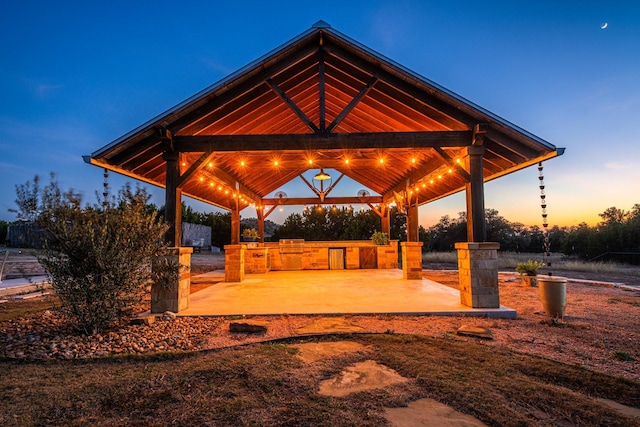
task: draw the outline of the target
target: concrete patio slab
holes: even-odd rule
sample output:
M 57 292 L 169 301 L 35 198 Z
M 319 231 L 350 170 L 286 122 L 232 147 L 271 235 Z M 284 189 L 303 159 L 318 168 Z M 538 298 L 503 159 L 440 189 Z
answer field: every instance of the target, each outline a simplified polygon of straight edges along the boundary
M 189 308 L 180 312 L 178 316 L 263 315 L 300 314 L 333 315 L 349 314 L 455 315 L 482 316 L 497 318 L 516 318 L 515 310 L 504 307 L 492 309 L 475 309 L 461 305 L 459 291 L 427 279 L 417 280 L 403 280 L 401 269 L 386 270 L 328 270 L 280 271 L 263 274 L 247 274 L 243 282 L 224 282 L 215 284 L 191 295 Z

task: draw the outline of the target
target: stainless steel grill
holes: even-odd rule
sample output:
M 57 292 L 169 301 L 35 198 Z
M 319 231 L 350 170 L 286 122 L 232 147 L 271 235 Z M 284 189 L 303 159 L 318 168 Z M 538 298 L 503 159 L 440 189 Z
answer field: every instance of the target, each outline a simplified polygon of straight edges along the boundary
M 281 239 L 279 242 L 279 249 L 281 254 L 302 254 L 304 250 L 304 239 Z
M 285 270 L 302 270 L 302 258 L 304 250 L 304 239 L 281 239 L 279 242 L 279 250 L 284 271 Z

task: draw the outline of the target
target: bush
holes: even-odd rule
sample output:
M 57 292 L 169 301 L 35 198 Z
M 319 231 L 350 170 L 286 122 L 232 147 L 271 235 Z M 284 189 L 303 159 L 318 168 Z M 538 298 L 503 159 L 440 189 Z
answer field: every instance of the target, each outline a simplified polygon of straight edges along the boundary
M 77 330 L 86 334 L 94 334 L 113 325 L 124 316 L 125 312 L 140 301 L 149 282 L 151 259 L 164 249 L 163 238 L 167 228 L 156 219 L 156 214 L 147 210 L 146 206 L 149 196 L 143 189 L 137 188 L 134 192 L 127 184 L 113 200 L 98 205 L 81 208 L 79 199 L 69 193 L 62 195 L 58 201 L 42 212 L 38 219 L 40 226 L 49 232 L 51 237 L 46 240 L 44 254 L 39 260 L 45 268 L 51 280 L 52 287 L 59 297 L 63 313 L 69 316 Z

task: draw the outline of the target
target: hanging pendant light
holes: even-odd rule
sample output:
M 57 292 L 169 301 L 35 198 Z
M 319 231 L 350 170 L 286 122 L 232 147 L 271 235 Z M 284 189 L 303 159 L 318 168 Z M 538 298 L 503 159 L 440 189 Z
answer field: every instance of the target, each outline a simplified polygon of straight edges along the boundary
M 331 179 L 331 177 L 329 174 L 325 173 L 323 169 L 320 169 L 320 172 L 314 176 L 314 180 L 321 181 L 326 181 Z

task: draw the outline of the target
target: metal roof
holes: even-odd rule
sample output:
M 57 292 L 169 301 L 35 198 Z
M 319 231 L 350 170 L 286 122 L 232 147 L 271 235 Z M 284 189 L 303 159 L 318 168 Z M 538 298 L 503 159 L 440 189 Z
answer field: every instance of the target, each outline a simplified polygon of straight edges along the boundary
M 168 150 L 180 151 L 182 168 L 181 186 L 183 194 L 228 209 L 236 205 L 235 197 L 241 197 L 243 206 L 275 203 L 265 197 L 310 169 L 332 169 L 360 183 L 389 201 L 398 193 L 412 191 L 418 204 L 424 204 L 464 189 L 468 176 L 464 167 L 467 149 L 472 144 L 474 128 L 483 130 L 485 180 L 491 180 L 563 153 L 562 149 L 516 126 L 338 32 L 320 20 L 308 30 L 258 59 L 86 157 L 87 162 L 160 186 L 165 186 L 165 162 L 162 154 Z

